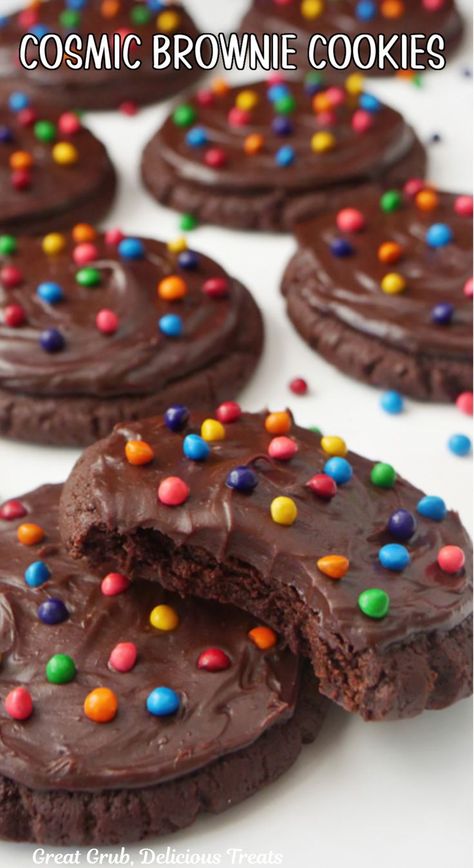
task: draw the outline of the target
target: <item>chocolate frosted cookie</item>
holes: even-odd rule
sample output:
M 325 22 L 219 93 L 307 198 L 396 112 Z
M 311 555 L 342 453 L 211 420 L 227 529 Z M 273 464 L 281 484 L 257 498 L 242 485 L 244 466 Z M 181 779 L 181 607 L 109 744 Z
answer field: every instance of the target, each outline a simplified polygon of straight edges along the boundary
M 345 372 L 373 385 L 394 388 L 421 400 L 452 401 L 461 393 L 472 389 L 472 197 L 437 191 L 417 180 L 410 180 L 402 191 L 373 192 L 346 197 L 343 208 L 302 224 L 296 231 L 299 247 L 286 269 L 282 283 L 289 316 L 305 340 L 330 362 Z
M 83 109 L 114 109 L 130 101 L 136 104 L 145 104 L 168 98 L 199 78 L 203 71 L 196 65 L 192 53 L 188 58 L 194 69 L 173 69 L 173 62 L 165 69 L 157 70 L 152 67 L 153 50 L 152 43 L 154 35 L 160 34 L 171 39 L 177 33 L 188 35 L 193 41 L 199 35 L 194 23 L 181 4 L 163 2 L 159 0 L 104 0 L 47 0 L 47 2 L 29 3 L 22 11 L 7 17 L 0 16 L 0 79 L 12 86 L 61 109 L 73 107 Z M 40 39 L 49 33 L 57 34 L 64 40 L 70 33 L 79 34 L 85 42 L 89 33 L 98 39 L 107 34 L 111 53 L 116 39 L 121 45 L 131 33 L 142 39 L 141 47 L 132 41 L 129 52 L 130 63 L 141 62 L 140 69 L 130 69 L 122 62 L 119 69 L 113 68 L 115 54 L 110 54 L 111 68 L 69 69 L 64 60 L 59 68 L 51 70 L 39 64 L 35 69 L 26 69 L 18 64 L 19 42 L 29 32 Z M 32 42 L 28 45 L 27 58 L 29 65 L 39 59 L 39 49 Z M 48 51 L 48 62 L 55 60 L 56 48 L 52 43 Z M 74 48 L 84 61 L 87 55 L 86 44 L 80 52 L 74 44 Z M 102 53 L 103 67 L 106 60 L 106 54 Z
M 321 75 L 312 73 L 304 82 L 285 82 L 279 75 L 266 82 L 252 83 L 247 88 L 231 87 L 219 81 L 211 89 L 198 92 L 174 110 L 146 147 L 142 162 L 142 172 L 145 184 L 158 201 L 211 223 L 239 228 L 285 231 L 304 216 L 327 210 L 340 195 L 378 181 L 396 184 L 413 175 L 425 175 L 425 151 L 412 129 L 398 112 L 361 90 L 360 79 L 349 78 L 344 87 L 326 83 Z
M 402 479 L 391 466 L 349 453 L 341 437 L 321 436 L 295 426 L 289 412 L 243 414 L 233 402 L 220 405 L 212 419 L 173 406 L 163 417 L 116 427 L 111 436 L 86 450 L 64 487 L 61 509 L 61 536 L 72 555 L 125 572 L 128 577 L 160 582 L 166 588 L 237 605 L 264 620 L 284 637 L 293 651 L 308 656 L 320 681 L 320 691 L 338 703 L 370 720 L 410 717 L 427 708 L 442 708 L 469 694 L 472 688 L 472 545 L 455 512 L 448 512 L 441 497 L 427 496 Z M 146 457 L 140 466 L 133 460 L 135 449 Z
M 297 55 L 289 59 L 300 68 L 309 68 L 308 45 L 314 33 L 320 34 L 328 40 L 336 34 L 342 34 L 357 44 L 360 61 L 365 75 L 385 75 L 396 74 L 398 68 L 407 69 L 402 40 L 416 33 L 417 63 L 426 65 L 429 56 L 434 53 L 446 55 L 458 45 L 463 31 L 463 23 L 454 0 L 252 0 L 252 5 L 242 21 L 240 29 L 244 33 L 255 33 L 260 36 L 265 33 L 292 34 L 297 35 L 297 43 L 290 43 L 297 48 Z M 394 60 L 384 59 L 381 69 L 376 59 L 372 56 L 365 33 L 377 40 L 382 35 L 385 44 L 390 46 L 389 56 Z M 320 40 L 317 45 L 315 59 L 317 63 L 328 60 L 328 48 Z M 335 56 L 338 64 L 345 63 L 346 47 L 340 39 L 335 48 Z M 441 50 L 438 39 L 431 45 L 432 34 L 440 35 L 444 39 L 445 47 Z M 361 70 L 356 67 L 352 60 L 348 68 Z
M 68 559 L 60 543 L 57 526 L 60 486 L 45 486 L 0 508 L 0 628 L 2 659 L 0 674 L 0 835 L 11 839 L 63 845 L 77 844 L 125 843 L 152 834 L 165 834 L 190 824 L 200 811 L 219 812 L 250 795 L 280 775 L 296 759 L 302 744 L 316 737 L 327 703 L 316 693 L 314 679 L 303 672 L 299 661 L 269 627 L 231 607 L 193 599 L 182 599 L 147 581 L 130 584 L 122 574 L 92 576 Z
M 68 112 L 59 115 L 50 109 L 36 108 L 25 92 L 3 90 L 0 99 L 0 188 L 2 192 L 0 203 L 0 232 L 35 234 L 53 229 L 69 227 L 93 212 L 97 221 L 107 213 L 114 197 L 116 182 L 115 172 L 104 145 L 82 124 L 76 113 Z
M 248 291 L 212 260 L 187 248 L 184 241 L 169 243 L 126 237 L 116 230 L 101 234 L 88 224 L 78 224 L 69 235 L 53 233 L 39 240 L 0 235 L 0 434 L 9 437 L 53 444 L 82 445 L 106 435 L 117 421 L 162 411 L 172 402 L 198 400 L 204 406 L 211 406 L 225 394 L 236 393 L 252 374 L 262 348 L 262 322 L 260 312 Z

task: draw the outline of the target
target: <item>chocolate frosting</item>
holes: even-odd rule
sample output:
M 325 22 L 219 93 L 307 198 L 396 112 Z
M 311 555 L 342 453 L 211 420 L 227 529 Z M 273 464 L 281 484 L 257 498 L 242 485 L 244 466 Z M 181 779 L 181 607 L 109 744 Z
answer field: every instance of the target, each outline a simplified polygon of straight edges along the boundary
M 273 0 L 254 0 L 241 25 L 242 32 L 271 33 L 295 33 L 298 37 L 298 48 L 297 63 L 300 68 L 308 67 L 307 52 L 308 42 L 313 33 L 319 33 L 329 38 L 334 34 L 343 33 L 353 39 L 360 34 L 383 35 L 387 41 L 393 34 L 442 34 L 447 42 L 457 39 L 462 29 L 462 21 L 453 0 L 443 0 L 438 9 L 427 9 L 422 0 L 407 0 L 401 5 L 403 13 L 395 17 L 384 15 L 381 0 L 376 0 L 376 14 L 368 21 L 360 19 L 355 12 L 360 0 L 327 0 L 323 2 L 321 12 L 315 17 L 311 18 L 303 16 L 301 0 L 288 0 L 283 4 Z M 320 43 L 317 52 L 317 60 L 328 59 L 323 47 Z M 396 70 L 387 62 L 383 72 L 395 74 Z M 363 71 L 369 74 L 383 74 L 375 67 Z M 400 53 L 395 46 L 391 52 L 394 58 L 400 57 Z M 362 44 L 360 53 L 365 57 Z M 425 41 L 417 43 L 420 48 Z
M 308 91 L 304 83 L 296 81 L 287 82 L 288 90 L 295 100 L 295 109 L 287 117 L 294 131 L 281 136 L 272 129 L 272 121 L 277 115 L 277 109 L 267 93 L 272 83 L 262 81 L 243 86 L 214 91 L 210 104 L 202 105 L 198 94 L 186 100 L 196 111 L 194 126 L 204 128 L 208 138 L 208 146 L 191 148 L 186 139 L 188 129 L 175 124 L 171 114 L 153 139 L 153 148 L 160 159 L 169 164 L 179 178 L 214 189 L 255 192 L 278 189 L 287 193 L 329 187 L 342 182 L 374 181 L 411 151 L 416 141 L 413 131 L 398 112 L 382 104 L 372 117 L 372 126 L 363 133 L 356 132 L 350 123 L 359 105 L 359 97 L 350 95 L 342 89 L 342 102 L 333 109 L 333 121 L 329 126 L 324 116 L 315 114 L 312 104 L 314 90 Z M 249 113 L 248 123 L 237 126 L 229 124 L 229 111 L 235 107 L 237 94 L 248 89 L 258 97 L 257 105 Z M 311 148 L 312 135 L 320 131 L 330 131 L 335 138 L 335 147 L 331 150 L 316 154 Z M 205 164 L 205 152 L 216 146 L 225 153 L 226 163 L 216 169 Z M 263 135 L 263 146 L 257 153 L 249 154 L 244 151 L 244 140 L 253 133 Z M 277 165 L 276 154 L 282 146 L 291 146 L 295 153 L 294 163 L 287 166 Z M 323 79 L 318 91 L 324 92 L 332 83 Z M 148 149 L 147 158 L 153 158 L 153 150 Z
M 89 790 L 145 786 L 185 775 L 224 755 L 253 743 L 267 728 L 291 718 L 298 692 L 299 663 L 296 657 L 280 646 L 261 652 L 246 635 L 259 622 L 233 607 L 188 598 L 183 600 L 152 583 L 136 581 L 124 593 L 109 598 L 101 593 L 99 579 L 68 559 L 58 537 L 58 505 L 61 486 L 46 485 L 21 499 L 29 514 L 24 518 L 0 523 L 0 648 L 3 657 L 0 669 L 0 773 L 35 789 Z M 97 725 L 86 717 L 82 708 L 87 693 L 99 686 L 110 688 L 118 696 L 118 714 L 112 722 Z M 159 685 L 171 686 L 181 697 L 181 710 L 170 718 L 157 718 L 146 712 L 146 696 Z M 9 717 L 2 702 L 9 691 L 21 684 L 31 692 L 34 708 L 32 717 L 23 723 Z M 52 654 L 70 654 L 78 670 L 74 680 L 66 684 L 48 683 L 44 668 Z M 118 642 L 134 642 L 139 650 L 136 666 L 123 674 L 108 668 L 109 655 Z M 50 597 L 58 597 L 67 605 L 69 619 L 53 627 L 38 620 L 37 606 Z M 150 610 L 163 602 L 173 607 L 181 619 L 175 631 L 162 633 L 149 624 Z M 198 669 L 197 658 L 208 647 L 219 647 L 230 657 L 231 667 L 215 673 Z M 47 584 L 35 589 L 27 587 L 23 575 L 28 565 L 39 558 L 47 563 L 52 575 Z M 17 526 L 26 520 L 38 523 L 46 533 L 43 543 L 32 547 L 17 542 Z
M 293 424 L 289 434 L 299 449 L 290 461 L 278 461 L 267 456 L 272 436 L 265 431 L 265 414 L 243 414 L 237 422 L 225 425 L 225 439 L 213 442 L 210 457 L 198 463 L 183 456 L 183 437 L 189 432 L 199 432 L 203 415 L 196 412 L 183 432 L 173 434 L 159 417 L 116 427 L 110 437 L 87 449 L 64 487 L 61 516 L 63 537 L 74 554 L 92 555 L 98 531 L 112 540 L 108 549 L 126 564 L 130 575 L 140 575 L 144 565 L 150 564 L 149 575 L 152 579 L 153 551 L 147 548 L 145 560 L 140 561 L 140 541 L 148 530 L 156 531 L 202 561 L 206 554 L 228 568 L 237 583 L 240 570 L 249 584 L 249 568 L 258 572 L 260 583 L 279 592 L 280 588 L 290 589 L 307 607 L 322 639 L 332 647 L 340 642 L 357 652 L 370 647 L 384 648 L 432 630 L 449 630 L 466 618 L 472 608 L 472 554 L 470 541 L 455 512 L 449 512 L 441 523 L 426 519 L 415 510 L 422 493 L 400 477 L 392 489 L 376 487 L 369 478 L 374 463 L 351 452 L 346 456 L 353 469 L 353 478 L 329 501 L 317 497 L 305 483 L 322 470 L 329 456 L 323 450 L 320 436 Z M 401 506 L 416 516 L 417 530 L 407 544 L 412 563 L 398 574 L 381 567 L 377 553 L 384 544 L 397 541 L 387 531 L 388 518 Z M 358 607 L 359 593 L 373 587 L 385 590 L 391 599 L 389 614 L 381 620 L 369 619 Z M 191 489 L 186 503 L 174 508 L 161 504 L 156 497 L 159 483 L 169 475 L 183 478 Z M 436 562 L 439 549 L 447 543 L 461 546 L 466 554 L 466 567 L 456 575 L 444 574 Z M 128 439 L 142 438 L 152 446 L 156 457 L 152 464 L 138 468 L 128 464 L 123 449 Z M 251 494 L 233 490 L 225 485 L 229 471 L 241 465 L 254 468 L 259 482 Z M 270 505 L 277 496 L 292 497 L 299 513 L 292 526 L 283 526 L 272 521 Z M 350 559 L 349 571 L 336 582 L 319 571 L 316 561 L 323 556 L 336 554 Z M 206 590 L 212 598 L 212 565 Z
M 52 88 L 51 100 L 57 100 L 53 89 L 67 87 L 72 100 L 77 89 L 83 89 L 85 85 L 92 90 L 97 89 L 123 87 L 124 77 L 130 77 L 137 87 L 137 100 L 140 101 L 140 88 L 144 78 L 153 77 L 158 90 L 160 79 L 177 77 L 172 64 L 164 70 L 152 70 L 152 37 L 158 33 L 159 12 L 152 13 L 149 22 L 139 24 L 133 21 L 131 13 L 139 4 L 134 0 L 120 0 L 117 13 L 111 17 L 102 15 L 103 0 L 88 0 L 84 8 L 80 11 L 78 24 L 70 27 L 61 22 L 60 15 L 70 8 L 65 0 L 48 0 L 41 3 L 37 13 L 29 11 L 35 23 L 26 27 L 22 17 L 26 11 L 9 16 L 0 28 L 0 78 L 12 76 L 30 86 Z M 63 40 L 70 31 L 85 36 L 91 32 L 98 37 L 104 33 L 111 36 L 116 32 L 133 33 L 142 39 L 142 47 L 131 47 L 130 61 L 141 60 L 141 68 L 129 71 L 125 66 L 118 70 L 113 70 L 91 68 L 74 70 L 63 64 L 58 69 L 50 70 L 39 64 L 35 70 L 25 70 L 17 64 L 19 41 L 25 33 L 34 32 L 37 26 L 45 28 L 47 32 L 59 34 Z M 177 15 L 177 25 L 164 34 L 171 37 L 175 32 L 187 34 L 194 40 L 199 34 L 191 18 L 179 3 L 169 3 L 160 11 Z M 38 59 L 38 50 L 31 45 L 28 52 L 28 60 Z
M 462 291 L 466 281 L 472 277 L 472 216 L 463 216 L 455 211 L 456 195 L 438 191 L 438 206 L 430 211 L 420 210 L 414 198 L 402 193 L 400 207 L 393 211 L 383 211 L 380 205 L 380 192 L 366 191 L 340 201 L 343 207 L 355 207 L 362 213 L 365 223 L 363 230 L 355 233 L 340 232 L 336 222 L 338 211 L 322 215 L 297 227 L 296 234 L 300 246 L 299 257 L 304 257 L 306 270 L 310 268 L 316 279 L 300 289 L 306 304 L 323 315 L 331 315 L 358 331 L 378 338 L 407 352 L 469 360 L 472 356 L 472 300 Z M 453 232 L 453 242 L 434 249 L 426 243 L 426 233 L 430 226 L 439 223 L 448 225 Z M 406 288 L 401 294 L 391 295 L 381 291 L 381 280 L 389 272 L 396 272 L 406 279 Z M 386 242 L 397 242 L 402 248 L 401 258 L 393 264 L 382 263 L 378 257 L 379 246 Z M 454 315 L 449 325 L 436 325 L 432 318 L 433 307 L 441 303 L 453 303 Z M 332 252 L 331 244 L 340 238 L 350 243 L 353 255 L 338 257 Z
M 2 289 L 0 281 L 0 307 L 13 302 L 19 303 L 26 310 L 26 324 L 14 329 L 0 323 L 0 388 L 38 395 L 89 395 L 103 397 L 154 393 L 176 380 L 206 368 L 224 356 L 246 322 L 241 320 L 249 294 L 240 283 L 228 277 L 228 296 L 213 299 L 202 291 L 206 279 L 226 276 L 225 271 L 209 258 L 199 254 L 196 268 L 184 270 L 179 267 L 179 254 L 170 251 L 166 244 L 153 240 L 143 240 L 145 254 L 141 259 L 124 259 L 114 245 L 108 243 L 104 234 L 98 234 L 93 242 L 98 252 L 97 260 L 87 264 L 100 270 L 102 281 L 98 287 L 84 287 L 75 282 L 79 267 L 73 259 L 74 241 L 66 234 L 67 244 L 61 253 L 51 256 L 44 254 L 40 241 L 24 238 L 18 238 L 18 253 L 0 260 L 0 266 L 10 264 L 21 268 L 24 280 L 17 289 Z M 165 301 L 158 296 L 157 285 L 165 277 L 178 274 L 187 284 L 187 295 L 179 301 Z M 65 339 L 65 349 L 51 355 L 42 349 L 39 343 L 41 331 L 53 327 L 59 329 Z M 42 281 L 55 281 L 63 288 L 64 300 L 54 306 L 43 303 L 36 294 L 36 288 Z M 178 338 L 167 337 L 157 328 L 160 317 L 172 313 L 182 316 L 183 334 Z M 116 334 L 103 335 L 96 326 L 96 314 L 103 309 L 111 309 L 120 318 Z
M 63 218 L 63 213 L 93 199 L 101 190 L 105 195 L 104 184 L 108 184 L 108 197 L 113 184 L 113 169 L 105 147 L 89 130 L 82 126 L 73 134 L 65 134 L 58 131 L 54 142 L 42 142 L 35 136 L 34 123 L 22 124 L 18 113 L 11 110 L 8 103 L 11 92 L 3 89 L 0 101 L 0 129 L 8 130 L 11 140 L 5 141 L 0 137 L 0 187 L 2 194 L 0 205 L 0 231 L 22 231 L 22 224 L 45 218 L 48 214 L 53 218 L 57 214 L 58 226 Z M 33 157 L 33 166 L 31 170 L 31 185 L 26 189 L 16 189 L 12 183 L 11 155 L 18 151 L 27 153 Z M 78 151 L 78 161 L 64 166 L 54 161 L 52 154 L 53 146 L 59 142 L 70 142 Z M 29 107 L 34 110 L 37 120 L 48 120 L 57 124 L 60 115 L 44 107 L 36 109 L 31 100 Z

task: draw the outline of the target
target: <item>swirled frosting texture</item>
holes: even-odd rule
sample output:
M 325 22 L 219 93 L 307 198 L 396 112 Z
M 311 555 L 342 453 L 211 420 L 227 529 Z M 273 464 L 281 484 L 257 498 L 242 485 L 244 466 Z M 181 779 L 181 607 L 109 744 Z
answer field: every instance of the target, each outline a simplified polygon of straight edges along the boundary
M 0 773 L 35 789 L 92 790 L 152 785 L 192 772 L 217 758 L 253 743 L 267 728 L 291 718 L 298 692 L 299 664 L 296 657 L 280 646 L 261 652 L 247 636 L 258 621 L 232 607 L 176 596 L 149 582 L 134 582 L 125 593 L 110 598 L 101 594 L 100 579 L 69 560 L 59 540 L 57 524 L 60 486 L 45 486 L 21 498 L 28 516 L 11 522 L 0 521 L 0 694 L 2 699 L 18 684 L 29 688 L 35 708 L 28 722 L 13 721 L 0 703 Z M 83 711 L 85 696 L 99 685 L 113 690 L 118 698 L 119 710 L 113 722 L 101 725 L 88 720 Z M 181 710 L 170 718 L 155 718 L 145 710 L 146 696 L 159 685 L 170 686 L 180 694 Z M 48 683 L 44 669 L 50 657 L 59 652 L 72 656 L 78 672 L 74 680 L 66 684 Z M 108 667 L 109 654 L 118 642 L 135 642 L 139 654 L 133 670 L 121 674 Z M 69 618 L 59 625 L 47 625 L 38 620 L 37 607 L 49 597 L 60 598 L 67 606 Z M 163 633 L 149 624 L 150 610 L 163 602 L 173 607 L 180 617 L 176 630 Z M 213 672 L 197 669 L 197 658 L 208 647 L 220 647 L 232 661 L 226 671 Z M 39 558 L 49 566 L 52 578 L 38 589 L 28 588 L 23 577 L 26 567 Z M 24 521 L 37 522 L 45 532 L 44 542 L 31 548 L 17 541 L 17 526 Z

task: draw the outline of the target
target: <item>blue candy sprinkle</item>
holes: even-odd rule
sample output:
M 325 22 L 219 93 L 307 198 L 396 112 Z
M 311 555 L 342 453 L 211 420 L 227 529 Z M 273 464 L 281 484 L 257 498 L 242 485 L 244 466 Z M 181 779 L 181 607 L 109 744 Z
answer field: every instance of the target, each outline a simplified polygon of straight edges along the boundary
M 285 167 L 290 166 L 294 162 L 295 158 L 295 153 L 294 149 L 290 146 L 283 146 L 276 152 L 275 159 L 278 166 Z
M 30 101 L 27 95 L 21 92 L 13 92 L 10 96 L 8 102 L 9 106 L 12 111 L 17 112 L 21 111 L 26 108 L 30 105 Z
M 41 561 L 37 561 L 30 564 L 25 571 L 24 578 L 27 585 L 34 588 L 41 586 L 51 577 L 51 573 L 45 562 Z
M 454 315 L 454 305 L 448 302 L 443 303 L 439 303 L 433 307 L 431 314 L 432 320 L 435 324 L 442 325 L 449 325 Z
M 390 534 L 399 539 L 409 539 L 414 533 L 416 529 L 416 521 L 413 515 L 407 509 L 400 508 L 391 515 L 387 524 L 387 528 Z
M 164 422 L 170 431 L 177 432 L 184 428 L 189 418 L 189 411 L 187 407 L 179 404 L 169 406 L 164 414 Z
M 382 394 L 380 400 L 380 405 L 383 410 L 389 414 L 393 415 L 400 414 L 404 408 L 404 400 L 400 393 L 394 390 L 388 390 Z
M 417 512 L 424 517 L 439 522 L 443 520 L 447 513 L 446 505 L 443 499 L 438 496 L 423 496 L 417 504 Z
M 272 131 L 277 135 L 284 136 L 292 134 L 294 127 L 290 119 L 284 116 L 280 115 L 272 119 Z
M 178 254 L 178 263 L 179 267 L 185 270 L 193 270 L 197 268 L 199 263 L 199 258 L 198 254 L 194 251 L 190 250 L 185 250 Z
M 148 696 L 146 702 L 146 707 L 149 713 L 158 717 L 171 715 L 177 712 L 180 706 L 180 700 L 178 694 L 170 688 L 162 686 L 154 689 Z
M 426 242 L 430 247 L 435 248 L 445 246 L 453 240 L 453 233 L 450 227 L 445 224 L 439 223 L 437 224 L 432 224 L 426 232 Z
M 453 434 L 448 441 L 448 447 L 450 451 L 454 454 L 458 456 L 463 457 L 469 454 L 471 450 L 471 439 L 467 435 L 459 434 Z
M 10 128 L 4 125 L 0 125 L 0 142 L 2 144 L 11 142 L 13 140 L 13 136 L 12 132 Z
M 276 102 L 281 99 L 289 95 L 290 91 L 287 85 L 282 83 L 278 83 L 269 87 L 267 93 L 268 99 L 272 102 Z
M 327 460 L 324 466 L 324 472 L 328 475 L 339 485 L 347 483 L 352 477 L 353 473 L 351 465 L 345 458 L 334 456 Z
M 331 253 L 338 258 L 342 258 L 350 256 L 354 253 L 354 249 L 350 243 L 345 239 L 340 238 L 336 238 L 331 242 L 330 247 Z
M 191 460 L 198 461 L 202 461 L 206 459 L 210 453 L 210 448 L 207 442 L 200 436 L 196 434 L 189 434 L 184 438 L 183 445 L 183 452 L 185 456 Z
M 356 7 L 356 16 L 360 21 L 369 22 L 373 20 L 376 16 L 377 12 L 377 8 L 375 2 L 372 0 L 360 0 Z
M 30 32 L 39 39 L 41 39 L 49 33 L 49 28 L 42 24 L 37 24 L 31 27 Z
M 183 325 L 182 318 L 176 314 L 166 314 L 159 319 L 158 325 L 161 332 L 168 337 L 180 337 L 183 332 Z
M 118 252 L 123 259 L 136 260 L 143 258 L 145 254 L 145 249 L 141 240 L 137 238 L 125 238 L 118 244 Z
M 48 329 L 42 332 L 40 336 L 40 346 L 45 352 L 52 353 L 60 352 L 65 347 L 65 341 L 63 336 L 59 330 L 52 328 L 54 329 Z
M 186 134 L 186 143 L 191 147 L 200 147 L 208 143 L 208 137 L 206 132 L 204 128 L 200 127 L 192 127 Z
M 409 565 L 411 559 L 408 550 L 402 545 L 395 543 L 391 543 L 382 547 L 379 551 L 378 557 L 381 564 L 384 568 L 394 571 L 400 571 Z
M 258 482 L 258 478 L 255 472 L 251 468 L 244 466 L 239 466 L 232 469 L 228 474 L 226 480 L 226 484 L 229 488 L 240 491 L 250 491 L 254 489 Z
M 55 598 L 49 598 L 38 606 L 38 617 L 44 624 L 53 625 L 65 621 L 69 616 L 68 610 L 62 600 Z
M 63 300 L 64 294 L 61 286 L 54 282 L 44 282 L 39 284 L 36 291 L 38 297 L 44 302 L 51 305 L 55 305 Z
M 360 108 L 370 113 L 374 113 L 380 110 L 381 104 L 379 100 L 372 94 L 366 93 L 362 93 L 359 99 L 359 104 Z

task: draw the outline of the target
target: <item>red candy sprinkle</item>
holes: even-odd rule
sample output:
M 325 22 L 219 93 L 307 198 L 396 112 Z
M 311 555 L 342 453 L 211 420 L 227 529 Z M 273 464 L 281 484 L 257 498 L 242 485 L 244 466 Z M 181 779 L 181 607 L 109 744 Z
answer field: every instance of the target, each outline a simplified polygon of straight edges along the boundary
M 410 198 L 414 198 L 421 190 L 425 189 L 425 182 L 421 179 L 413 178 L 408 180 L 405 184 L 403 188 L 404 193 Z
M 16 720 L 27 720 L 31 715 L 33 711 L 33 704 L 31 696 L 28 690 L 23 687 L 17 687 L 8 693 L 5 699 L 5 708 L 10 717 Z
M 180 477 L 167 477 L 159 484 L 157 495 L 160 502 L 168 506 L 178 506 L 182 504 L 188 499 L 190 491 L 189 487 Z
M 329 499 L 336 495 L 337 491 L 337 484 L 329 475 L 322 473 L 314 475 L 306 484 L 315 494 L 324 499 Z
M 308 389 L 308 385 L 306 381 L 302 378 L 297 377 L 290 381 L 289 387 L 292 392 L 297 395 L 303 395 L 307 393 Z
M 107 245 L 116 246 L 124 239 L 124 235 L 121 230 L 117 229 L 112 229 L 105 232 L 105 241 Z
M 31 173 L 25 169 L 15 170 L 11 175 L 11 182 L 12 186 L 15 190 L 20 191 L 26 190 L 30 188 L 32 180 Z
M 241 417 L 242 411 L 240 406 L 237 402 L 231 401 L 221 403 L 215 413 L 216 418 L 223 424 L 231 423 L 236 421 Z
M 227 296 L 229 291 L 229 283 L 227 278 L 223 277 L 218 277 L 214 278 L 210 278 L 205 281 L 202 287 L 202 291 L 211 298 L 222 298 Z
M 73 135 L 78 132 L 81 128 L 81 123 L 77 115 L 71 112 L 66 112 L 61 115 L 58 121 L 58 128 L 61 133 L 67 135 Z
M 467 391 L 460 394 L 456 400 L 456 406 L 459 410 L 467 415 L 473 415 L 473 393 L 468 391 Z
M 297 444 L 291 438 L 284 436 L 277 436 L 272 439 L 268 448 L 268 453 L 271 458 L 282 460 L 289 460 L 297 453 L 298 449 Z
M 365 219 L 362 213 L 358 209 L 352 208 L 345 208 L 338 212 L 336 220 L 338 228 L 342 231 L 351 233 L 361 231 L 365 225 Z
M 96 260 L 99 255 L 97 247 L 93 244 L 88 242 L 80 243 L 74 248 L 73 255 L 74 262 L 78 265 L 82 266 Z
M 466 281 L 466 282 L 463 289 L 464 293 L 464 295 L 468 297 L 468 298 L 472 298 L 473 296 L 473 279 L 471 278 Z
M 222 671 L 228 669 L 231 665 L 231 661 L 229 657 L 222 649 L 216 648 L 208 648 L 200 654 L 197 663 L 198 668 L 211 672 Z
M 4 310 L 3 320 L 5 325 L 14 328 L 18 327 L 24 324 L 26 320 L 26 315 L 23 307 L 18 304 L 12 304 L 7 306 Z
M 125 575 L 118 573 L 108 573 L 101 583 L 101 591 L 104 596 L 114 596 L 124 592 L 130 587 L 130 580 Z
M 459 215 L 468 217 L 473 215 L 473 197 L 466 195 L 461 195 L 456 198 L 454 208 L 455 212 Z
M 215 147 L 207 150 L 204 157 L 204 160 L 207 165 L 212 168 L 220 168 L 224 166 L 227 161 L 227 157 L 225 152 L 220 148 Z
M 123 642 L 116 645 L 112 651 L 109 658 L 108 665 L 111 668 L 119 672 L 129 672 L 134 666 L 137 659 L 137 646 L 132 642 Z
M 199 105 L 203 107 L 207 107 L 213 104 L 215 98 L 213 92 L 209 90 L 200 90 L 196 95 L 196 100 Z
M 439 550 L 437 558 L 438 564 L 443 571 L 450 574 L 456 573 L 463 568 L 465 561 L 465 556 L 463 551 L 460 547 L 453 545 L 446 545 Z
M 26 127 L 33 125 L 37 119 L 37 114 L 35 110 L 30 107 L 21 110 L 17 115 L 17 121 L 21 126 Z
M 11 500 L 4 503 L 0 508 L 0 519 L 8 521 L 12 521 L 23 517 L 27 514 L 27 510 L 19 500 Z
M 14 266 L 7 266 L 9 265 L 3 267 L 0 271 L 0 283 L 6 288 L 13 288 L 18 287 L 22 283 L 23 279 L 23 275 L 21 271 Z
M 103 309 L 96 315 L 96 326 L 101 333 L 107 335 L 112 335 L 117 331 L 119 324 L 119 318 L 114 312 L 108 309 Z
M 239 107 L 234 107 L 230 109 L 228 116 L 228 121 L 231 126 L 241 127 L 250 124 L 251 116 L 249 112 L 238 108 Z
M 121 103 L 119 108 L 122 114 L 129 116 L 135 116 L 138 111 L 138 107 L 136 103 L 130 100 L 131 101 L 125 101 Z
M 355 111 L 352 117 L 351 125 L 355 132 L 359 133 L 363 133 L 372 127 L 374 122 L 373 117 L 371 113 L 361 109 L 356 111 Z

